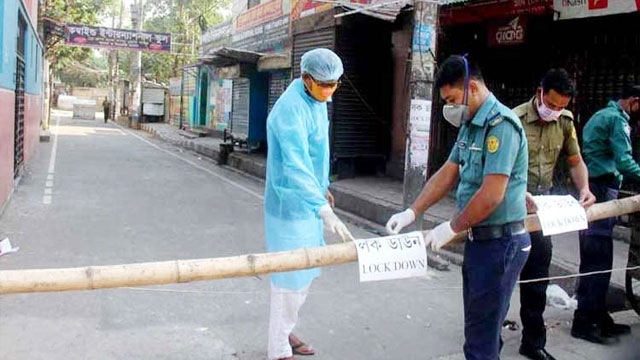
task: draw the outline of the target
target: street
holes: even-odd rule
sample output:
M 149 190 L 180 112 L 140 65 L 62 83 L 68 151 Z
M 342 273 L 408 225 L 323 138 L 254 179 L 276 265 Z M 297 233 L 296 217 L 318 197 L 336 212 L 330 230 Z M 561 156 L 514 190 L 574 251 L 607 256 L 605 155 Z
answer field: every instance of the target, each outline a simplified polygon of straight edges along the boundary
M 0 258 L 0 269 L 52 268 L 215 257 L 264 252 L 263 182 L 215 164 L 210 160 L 159 141 L 142 132 L 122 128 L 111 122 L 72 120 L 69 112 L 53 111 L 51 142 L 39 144 L 38 152 L 24 174 L 0 220 L 0 235 L 8 237 L 20 251 Z M 0 296 L 0 359 L 61 359 L 266 359 L 270 280 L 263 276 L 152 287 L 57 293 L 41 293 Z M 452 264 L 447 272 L 431 270 L 426 278 L 359 284 L 356 263 L 324 268 L 322 276 L 313 283 L 306 305 L 302 308 L 297 334 L 317 349 L 317 355 L 308 359 L 462 359 L 463 319 L 460 268 Z M 572 312 L 548 308 L 546 314 L 549 329 L 547 350 L 559 359 L 640 359 L 637 343 L 640 339 L 640 317 L 629 311 L 615 314 L 616 320 L 632 325 L 632 335 L 621 338 L 620 343 L 608 347 L 595 345 L 569 337 Z M 518 355 L 520 331 L 504 330 L 503 359 L 525 359 Z M 519 294 L 515 292 L 508 318 L 518 322 Z M 376 236 L 350 224 L 356 238 Z M 328 244 L 338 240 L 327 234 Z

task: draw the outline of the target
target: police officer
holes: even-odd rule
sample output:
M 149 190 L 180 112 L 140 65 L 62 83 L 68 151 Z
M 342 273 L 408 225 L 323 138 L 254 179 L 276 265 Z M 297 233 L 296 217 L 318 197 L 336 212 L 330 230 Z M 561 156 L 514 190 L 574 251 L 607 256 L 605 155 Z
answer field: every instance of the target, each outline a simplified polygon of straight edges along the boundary
M 544 76 L 534 96 L 531 100 L 516 107 L 514 111 L 521 121 L 527 137 L 529 158 L 528 178 L 527 187 L 529 192 L 527 202 L 529 209 L 534 210 L 535 205 L 529 195 L 547 195 L 552 186 L 554 168 L 561 154 L 565 154 L 573 181 L 579 192 L 579 201 L 585 208 L 595 203 L 595 197 L 589 189 L 587 168 L 580 154 L 580 150 L 573 121 L 573 114 L 566 107 L 574 94 L 574 87 L 568 74 L 564 69 L 551 69 Z M 523 333 L 520 354 L 535 360 L 551 360 L 555 358 L 545 351 L 546 337 L 546 330 L 543 318 L 543 314 L 546 304 L 546 289 L 549 281 L 520 284 L 520 298 L 521 304 L 520 312 L 523 328 Z M 552 255 L 552 246 L 551 237 L 542 235 L 541 230 L 530 234 L 532 248 L 528 259 L 522 271 L 520 278 L 524 280 L 547 278 Z
M 609 102 L 607 106 L 594 114 L 585 126 L 583 133 L 584 157 L 589 170 L 591 189 L 600 203 L 617 198 L 622 181 L 624 177 L 636 182 L 640 181 L 640 167 L 632 157 L 629 120 L 632 114 L 640 112 L 640 86 L 631 86 L 624 89 L 621 99 Z M 616 336 L 630 332 L 630 326 L 615 324 L 606 309 L 606 296 L 611 275 L 607 273 L 580 277 L 577 289 L 578 308 L 575 313 L 571 332 L 572 336 L 596 343 L 611 343 Z M 612 233 L 616 218 L 610 218 L 589 223 L 589 229 L 580 232 L 580 273 L 608 270 L 612 269 L 613 255 Z
M 520 121 L 512 111 L 499 102 L 486 86 L 479 69 L 460 56 L 451 56 L 440 66 L 435 84 L 446 104 L 443 109 L 445 119 L 461 129 L 449 159 L 427 183 L 422 192 L 410 208 L 391 217 L 387 224 L 387 231 L 395 235 L 442 198 L 457 184 L 457 213 L 453 218 L 430 231 L 425 241 L 434 249 L 438 249 L 453 240 L 457 233 L 470 230 L 465 246 L 463 272 L 463 291 L 465 326 L 465 338 L 464 351 L 466 359 L 499 359 L 500 331 L 508 309 L 512 291 L 529 252 L 530 240 L 524 225 L 527 170 L 527 147 L 526 138 Z

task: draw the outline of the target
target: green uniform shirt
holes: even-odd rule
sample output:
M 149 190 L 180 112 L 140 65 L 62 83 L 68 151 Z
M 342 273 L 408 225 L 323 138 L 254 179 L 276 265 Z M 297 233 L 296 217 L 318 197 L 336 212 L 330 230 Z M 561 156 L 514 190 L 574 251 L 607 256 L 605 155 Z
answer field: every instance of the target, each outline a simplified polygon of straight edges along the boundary
M 621 184 L 623 176 L 637 182 L 640 181 L 640 167 L 633 158 L 630 136 L 629 115 L 614 101 L 610 101 L 606 107 L 595 113 L 587 123 L 583 131 L 583 155 L 591 178 L 609 175 L 615 176 Z
M 513 109 L 521 121 L 527 137 L 529 159 L 527 188 L 529 192 L 536 194 L 547 192 L 553 185 L 553 172 L 560 154 L 564 152 L 568 157 L 581 153 L 573 121 L 573 114 L 568 110 L 563 111 L 557 120 L 546 122 L 540 118 L 534 106 L 535 97 L 530 101 L 524 103 Z
M 509 177 L 506 193 L 503 200 L 490 216 L 478 225 L 500 225 L 525 219 L 526 213 L 525 197 L 526 191 L 528 154 L 526 137 L 519 119 L 512 111 L 497 100 L 494 95 L 490 94 L 473 118 L 462 125 L 455 145 L 448 159 L 460 166 L 460 182 L 457 189 L 457 206 L 459 211 L 465 208 L 472 196 L 479 190 L 485 175 L 501 174 Z

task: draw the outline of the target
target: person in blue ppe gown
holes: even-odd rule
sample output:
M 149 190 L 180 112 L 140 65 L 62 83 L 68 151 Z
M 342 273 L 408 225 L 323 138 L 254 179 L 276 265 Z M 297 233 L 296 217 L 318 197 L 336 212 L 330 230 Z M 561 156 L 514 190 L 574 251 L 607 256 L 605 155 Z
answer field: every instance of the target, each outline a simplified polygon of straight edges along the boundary
M 265 195 L 265 223 L 267 251 L 274 252 L 324 246 L 323 227 L 338 235 L 344 241 L 353 240 L 353 236 L 332 210 L 333 198 L 329 191 L 329 123 L 326 103 L 338 87 L 344 69 L 340 58 L 331 50 L 320 48 L 305 53 L 301 59 L 301 77 L 294 80 L 276 102 L 267 119 L 267 135 L 268 147 Z M 313 355 L 316 351 L 293 334 L 300 308 L 304 302 L 311 283 L 320 273 L 319 268 L 271 274 L 271 295 L 268 350 L 268 359 L 295 359 L 294 355 Z

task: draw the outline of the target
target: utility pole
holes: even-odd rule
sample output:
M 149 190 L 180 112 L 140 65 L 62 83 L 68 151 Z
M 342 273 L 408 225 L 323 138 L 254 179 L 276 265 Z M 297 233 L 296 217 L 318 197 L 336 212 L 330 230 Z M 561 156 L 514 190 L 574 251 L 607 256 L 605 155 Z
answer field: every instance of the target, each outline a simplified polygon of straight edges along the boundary
M 115 121 L 115 106 L 116 98 L 115 89 L 116 89 L 115 85 L 116 69 L 115 71 L 116 61 L 116 53 L 114 50 L 110 50 L 108 60 L 109 58 L 109 82 L 108 86 L 110 106 L 109 111 L 112 121 Z M 116 14 L 116 3 L 114 0 L 112 8 L 112 29 L 115 28 Z
M 114 81 L 112 85 L 112 91 L 114 95 L 115 99 L 113 106 L 113 120 L 116 121 L 116 117 L 119 116 L 117 109 L 118 109 L 117 102 L 117 97 L 118 92 L 117 90 L 119 82 L 119 57 L 120 52 L 117 50 L 115 50 L 114 69 L 115 77 Z M 123 23 L 124 0 L 120 0 L 119 16 L 118 25 L 118 29 L 122 29 Z M 124 105 L 124 103 L 121 103 L 121 109 Z
M 133 93 L 131 97 L 130 112 L 133 124 L 139 123 L 142 114 L 141 103 L 141 51 L 137 50 L 132 58 L 131 64 L 132 88 Z M 144 18 L 143 9 L 144 0 L 140 0 L 133 6 L 135 7 L 132 11 L 132 23 L 137 32 L 142 32 Z
M 427 176 L 429 147 L 430 141 L 432 100 L 435 93 L 433 88 L 436 59 L 435 60 L 437 34 L 438 6 L 437 2 L 432 0 L 415 0 L 414 7 L 414 29 L 411 53 L 410 100 L 409 116 L 407 120 L 408 126 L 405 166 L 403 189 L 403 204 L 405 208 L 410 206 L 420 193 L 426 181 Z M 415 226 L 422 231 L 423 220 L 421 215 L 416 218 Z

